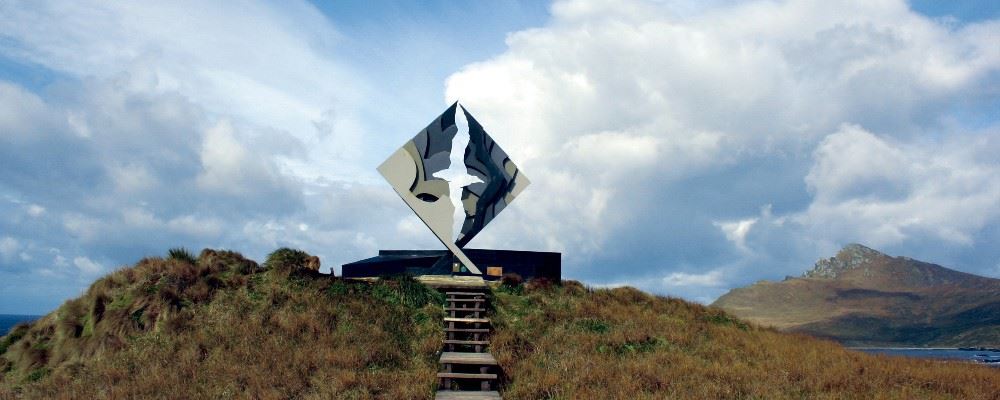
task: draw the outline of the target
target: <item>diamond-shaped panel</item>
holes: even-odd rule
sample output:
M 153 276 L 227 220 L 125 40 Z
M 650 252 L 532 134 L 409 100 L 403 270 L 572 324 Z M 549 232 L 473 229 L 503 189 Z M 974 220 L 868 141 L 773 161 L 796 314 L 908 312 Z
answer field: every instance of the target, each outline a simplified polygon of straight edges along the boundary
M 406 203 L 460 261 L 474 273 L 481 273 L 460 250 L 500 213 L 530 182 L 467 110 L 455 103 L 380 165 L 378 170 Z M 469 179 L 461 182 L 451 182 L 434 175 L 450 168 L 453 141 L 460 132 L 456 121 L 456 112 L 460 107 L 467 123 L 469 140 L 464 152 L 464 167 Z M 464 210 L 464 220 L 457 235 L 453 232 L 455 207 L 450 195 L 452 185 L 465 184 L 461 192 L 461 205 Z

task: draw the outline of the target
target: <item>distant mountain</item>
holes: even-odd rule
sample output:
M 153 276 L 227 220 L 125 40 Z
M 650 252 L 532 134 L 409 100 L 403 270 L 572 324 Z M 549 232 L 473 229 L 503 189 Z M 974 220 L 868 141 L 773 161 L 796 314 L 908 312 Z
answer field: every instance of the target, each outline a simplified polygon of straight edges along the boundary
M 839 341 L 851 345 L 898 346 L 1000 346 L 1000 280 L 956 271 L 937 265 L 905 257 L 892 257 L 859 244 L 845 246 L 835 257 L 818 261 L 813 268 L 797 278 L 790 277 L 780 282 L 762 281 L 747 287 L 734 289 L 717 300 L 713 305 L 750 321 L 788 331 L 802 332 Z

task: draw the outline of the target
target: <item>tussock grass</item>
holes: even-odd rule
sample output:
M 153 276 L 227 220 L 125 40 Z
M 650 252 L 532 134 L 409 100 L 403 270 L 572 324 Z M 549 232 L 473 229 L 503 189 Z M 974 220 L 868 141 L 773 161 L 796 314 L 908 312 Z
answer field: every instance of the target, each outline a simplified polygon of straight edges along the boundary
M 308 265 L 315 258 L 299 250 L 281 249 L 269 255 L 263 267 L 235 252 L 204 250 L 198 256 L 174 251 L 166 258 L 149 258 L 97 280 L 84 295 L 33 323 L 20 325 L 0 340 L 0 398 L 105 399 L 120 398 L 213 399 L 242 398 L 279 399 L 430 399 L 436 386 L 437 354 L 441 347 L 443 295 L 407 278 L 386 279 L 375 283 L 351 282 L 318 273 Z M 589 289 L 576 282 L 528 281 L 510 275 L 494 290 L 492 351 L 505 371 L 504 399 L 650 399 L 673 398 L 710 399 L 1000 399 L 1000 369 L 960 363 L 894 358 L 848 351 L 835 343 L 761 328 L 720 311 L 675 299 L 652 296 L 631 288 Z
M 492 351 L 508 376 L 503 392 L 504 399 L 936 399 L 1000 399 L 1000 369 L 973 364 L 876 356 L 847 350 L 835 343 L 794 334 L 786 334 L 748 324 L 721 311 L 676 299 L 652 296 L 631 288 L 589 289 L 571 280 L 560 285 L 525 283 L 523 291 L 502 285 L 495 290 L 493 324 Z
M 193 264 L 197 262 L 196 258 L 186 249 L 182 247 L 172 248 L 168 251 L 168 258 L 170 259 L 177 260 Z
M 150 258 L 101 278 L 82 297 L 66 302 L 58 310 L 29 325 L 19 326 L 0 341 L 0 398 L 177 398 L 265 398 L 412 399 L 431 398 L 436 384 L 437 361 L 435 355 L 441 345 L 442 296 L 409 278 L 389 279 L 374 283 L 351 283 L 304 268 L 308 253 L 284 248 L 272 254 L 263 267 L 235 252 L 204 250 L 198 257 L 174 248 L 166 259 Z

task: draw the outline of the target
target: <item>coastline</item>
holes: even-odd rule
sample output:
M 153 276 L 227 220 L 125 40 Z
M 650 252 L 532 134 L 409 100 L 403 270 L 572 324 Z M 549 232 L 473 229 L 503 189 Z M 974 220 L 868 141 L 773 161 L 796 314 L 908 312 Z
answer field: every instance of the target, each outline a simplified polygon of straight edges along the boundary
M 847 349 L 872 354 L 878 354 L 897 357 L 907 357 L 940 360 L 961 361 L 970 362 L 976 364 L 1000 367 L 1000 349 L 995 348 L 975 347 L 964 347 L 960 348 L 952 347 L 945 348 L 945 347 L 926 348 L 922 347 L 875 347 L 865 346 L 863 347 L 844 347 Z

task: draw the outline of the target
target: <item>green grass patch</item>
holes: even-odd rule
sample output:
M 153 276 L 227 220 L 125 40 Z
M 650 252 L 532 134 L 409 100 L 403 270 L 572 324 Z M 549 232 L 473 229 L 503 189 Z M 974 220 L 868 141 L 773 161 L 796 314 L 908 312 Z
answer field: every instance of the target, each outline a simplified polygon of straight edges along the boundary
M 16 326 L 5 336 L 0 339 L 0 354 L 4 354 L 10 346 L 17 342 L 25 336 L 29 329 L 29 325 L 25 324 L 21 324 Z
M 602 320 L 590 318 L 585 318 L 580 320 L 576 321 L 576 326 L 587 332 L 597 333 L 601 334 L 609 332 L 611 328 L 610 324 Z
M 39 368 L 32 371 L 26 376 L 25 380 L 28 382 L 34 382 L 38 381 L 47 376 L 48 376 L 51 371 L 47 368 Z
M 112 302 L 108 304 L 107 309 L 110 310 L 121 310 L 125 309 L 130 308 L 133 302 L 133 298 L 132 294 L 126 291 L 116 296 Z
M 196 262 L 196 258 L 186 249 L 182 247 L 178 247 L 176 248 L 172 248 L 168 250 L 168 259 L 180 261 L 188 263 L 194 265 Z
M 746 323 L 727 314 L 719 312 L 720 313 L 713 313 L 702 316 L 702 320 L 706 322 L 718 325 L 727 325 L 736 327 L 741 330 L 745 331 L 749 330 L 749 325 Z
M 621 343 L 603 344 L 598 346 L 598 352 L 605 354 L 611 353 L 621 357 L 636 354 L 648 353 L 666 345 L 666 340 L 658 337 L 648 337 L 643 339 L 634 341 L 628 341 Z

